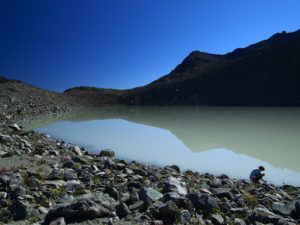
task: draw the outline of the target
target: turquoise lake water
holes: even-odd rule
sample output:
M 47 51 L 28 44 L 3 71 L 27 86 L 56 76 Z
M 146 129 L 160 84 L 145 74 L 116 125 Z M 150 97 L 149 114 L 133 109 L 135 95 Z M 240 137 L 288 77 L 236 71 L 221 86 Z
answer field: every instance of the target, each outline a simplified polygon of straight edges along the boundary
M 25 121 L 23 125 L 28 129 L 34 129 L 39 132 L 47 133 L 56 138 L 60 138 L 85 148 L 92 152 L 98 152 L 104 149 L 113 149 L 116 153 L 116 157 L 161 166 L 177 164 L 182 169 L 189 169 L 203 173 L 207 172 L 217 175 L 226 174 L 233 178 L 242 178 L 247 179 L 251 170 L 262 164 L 266 169 L 265 179 L 270 183 L 281 185 L 285 183 L 300 186 L 300 108 L 269 108 L 205 107 L 105 107 L 105 108 L 77 110 L 71 113 L 54 118 L 48 117 L 30 121 Z

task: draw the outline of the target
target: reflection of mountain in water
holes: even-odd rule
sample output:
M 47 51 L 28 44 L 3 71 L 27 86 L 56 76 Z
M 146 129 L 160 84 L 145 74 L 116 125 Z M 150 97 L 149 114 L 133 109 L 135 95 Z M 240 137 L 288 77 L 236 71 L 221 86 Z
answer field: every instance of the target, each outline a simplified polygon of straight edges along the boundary
M 300 141 L 299 137 L 300 131 L 300 108 L 241 108 L 219 107 L 114 107 L 104 107 L 106 108 L 88 109 L 75 111 L 70 114 L 55 118 L 42 118 L 23 125 L 29 129 L 34 129 L 38 127 L 42 127 L 52 123 L 64 120 L 74 121 L 74 122 L 90 120 L 117 119 L 122 119 L 136 123 L 162 128 L 170 131 L 188 147 L 191 151 L 198 152 L 216 148 L 227 148 L 239 154 L 244 154 L 257 159 L 268 162 L 274 166 L 289 169 L 300 172 L 299 161 L 298 163 Z

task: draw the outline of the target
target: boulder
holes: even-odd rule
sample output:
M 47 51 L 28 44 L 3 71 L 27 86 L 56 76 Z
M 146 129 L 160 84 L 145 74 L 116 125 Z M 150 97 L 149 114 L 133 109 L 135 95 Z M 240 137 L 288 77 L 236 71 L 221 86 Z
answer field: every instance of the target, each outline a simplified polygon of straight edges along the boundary
M 12 185 L 16 185 L 21 186 L 19 185 L 23 184 L 24 180 L 22 176 L 20 174 L 16 173 L 10 173 L 8 174 L 0 174 L 0 184 L 8 186 Z
M 77 174 L 75 170 L 71 169 L 66 169 L 64 172 L 64 179 L 67 180 L 72 180 L 77 179 Z
M 28 218 L 32 217 L 33 212 L 33 208 L 28 204 L 18 200 L 17 200 L 7 209 L 9 209 L 11 213 L 10 216 L 13 220 L 17 221 L 20 220 L 24 220 Z
M 74 149 L 74 153 L 79 156 L 82 156 L 82 153 L 79 147 L 77 146 L 75 146 Z
M 11 191 L 11 197 L 13 198 L 17 198 L 18 196 L 22 196 L 26 194 L 27 192 L 27 191 L 24 187 L 15 185 L 11 185 L 10 187 Z
M 186 185 L 185 183 L 178 180 L 177 178 L 173 177 L 169 177 L 168 181 L 164 183 L 164 186 L 163 193 L 169 192 L 173 191 L 185 196 L 187 193 Z
M 284 205 L 283 203 L 275 202 L 272 204 L 272 208 L 273 212 L 278 213 L 284 216 L 288 216 L 291 215 L 291 214 L 295 207 L 292 205 Z
M 180 173 L 180 167 L 176 165 L 173 165 L 169 167 L 175 170 L 179 173 Z
M 174 217 L 180 215 L 180 210 L 177 206 L 173 201 L 169 201 L 165 203 L 159 208 L 159 211 L 163 218 L 166 217 Z
M 225 197 L 229 199 L 232 199 L 233 195 L 230 188 L 212 188 L 211 190 L 213 194 L 217 196 L 219 198 Z
M 224 218 L 220 215 L 216 214 L 212 214 L 214 215 L 211 215 L 211 220 L 214 225 L 220 225 L 224 224 Z
M 109 196 L 117 200 L 118 199 L 120 195 L 118 190 L 115 188 L 108 185 L 105 187 L 104 193 L 110 194 L 109 195 Z
M 234 221 L 233 221 L 235 225 L 246 225 L 246 222 L 245 224 L 244 220 L 238 218 L 234 218 Z
M 189 223 L 191 219 L 191 215 L 189 211 L 187 210 L 181 210 L 180 213 L 180 220 L 182 224 L 187 224 Z
M 105 168 L 112 169 L 116 169 L 117 167 L 115 162 L 111 159 L 107 159 L 106 161 L 105 159 L 104 166 Z
M 142 188 L 138 193 L 140 199 L 144 201 L 149 198 L 150 199 L 153 201 L 155 201 L 161 199 L 163 196 L 164 195 L 159 192 L 151 188 Z
M 130 213 L 130 211 L 128 207 L 125 203 L 121 202 L 116 208 L 117 215 L 121 218 L 125 217 L 126 216 Z
M 98 167 L 95 165 L 91 165 L 91 171 L 95 172 L 95 173 L 99 171 Z
M 146 170 L 138 168 L 133 168 L 133 172 L 138 175 L 143 176 L 147 176 L 148 174 L 148 172 Z
M 209 197 L 208 197 L 206 202 L 206 206 L 207 210 L 211 212 L 215 209 L 219 208 L 218 198 L 217 200 L 217 198 Z
M 102 150 L 99 155 L 101 156 L 99 157 L 115 157 L 115 152 L 111 150 Z
M 295 202 L 295 215 L 296 219 L 300 219 L 300 200 L 297 200 L 296 204 Z
M 250 218 L 252 221 L 256 221 L 264 223 L 271 223 L 276 224 L 277 222 L 281 217 L 275 214 L 266 208 L 265 208 L 259 207 L 261 208 L 255 208 L 254 210 L 254 214 L 251 215 Z
M 137 192 L 133 187 L 130 192 L 130 194 L 129 199 L 125 202 L 130 205 L 135 203 L 135 202 L 139 201 L 139 196 Z
M 111 216 L 113 208 L 116 206 L 114 199 L 110 198 L 108 195 L 101 192 L 97 192 L 93 194 L 86 194 L 78 197 L 73 200 L 66 203 L 57 204 L 51 208 L 46 216 L 45 221 L 48 222 L 52 221 L 57 218 L 63 217 L 67 220 L 79 220 L 84 218 L 89 219 Z
M 140 200 L 138 200 L 138 201 L 131 205 L 129 207 L 130 210 L 135 210 L 140 208 L 140 206 L 141 208 L 144 203 L 144 201 Z
M 16 131 L 21 131 L 21 128 L 15 123 L 10 125 L 8 126 Z
M 8 135 L 6 135 L 0 134 L 0 144 L 1 142 L 4 143 L 13 143 L 13 138 Z
M 83 164 L 87 165 L 89 163 L 83 159 L 79 157 L 72 157 L 73 162 L 80 163 L 78 164 Z
M 191 213 L 193 213 L 195 210 L 193 205 L 191 201 L 188 199 L 180 195 L 176 192 L 171 192 L 164 194 L 164 202 L 171 201 L 173 201 L 177 206 L 181 208 L 186 209 Z
M 206 209 L 206 205 L 208 197 L 208 195 L 196 193 L 191 193 L 187 195 L 187 197 L 192 203 L 196 209 Z

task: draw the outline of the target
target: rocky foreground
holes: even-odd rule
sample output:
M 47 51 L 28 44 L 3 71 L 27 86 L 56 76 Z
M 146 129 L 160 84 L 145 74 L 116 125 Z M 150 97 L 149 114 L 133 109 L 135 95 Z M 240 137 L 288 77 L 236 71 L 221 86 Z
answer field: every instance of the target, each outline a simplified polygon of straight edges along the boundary
M 175 165 L 159 168 L 134 162 L 128 162 L 115 158 L 114 151 L 104 150 L 97 154 L 93 154 L 84 149 L 46 135 L 24 130 L 16 124 L 23 119 L 45 114 L 56 114 L 70 110 L 70 99 L 66 99 L 55 93 L 45 93 L 36 88 L 31 89 L 22 84 L 13 82 L 1 87 L 0 92 L 0 218 L 0 224 L 116 224 L 246 224 L 300 224 L 300 188 L 287 185 L 280 187 L 268 184 L 254 184 L 247 180 L 240 180 L 232 179 L 225 175 L 217 177 L 210 174 L 201 174 L 190 171 L 181 171 L 179 167 Z

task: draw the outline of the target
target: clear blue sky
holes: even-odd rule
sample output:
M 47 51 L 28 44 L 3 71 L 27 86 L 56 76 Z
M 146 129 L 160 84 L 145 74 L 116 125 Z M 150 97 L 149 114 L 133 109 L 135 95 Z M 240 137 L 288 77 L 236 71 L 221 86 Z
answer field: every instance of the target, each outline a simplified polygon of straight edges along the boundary
M 37 86 L 57 91 L 62 91 L 68 88 L 80 85 L 124 89 L 144 85 L 168 73 L 177 65 L 192 51 L 196 50 L 213 53 L 223 54 L 240 47 L 244 47 L 267 38 L 277 32 L 285 31 L 290 32 L 300 29 L 300 0 L 156 0 L 31 0 L 0 0 L 0 74 L 9 78 L 18 79 Z

